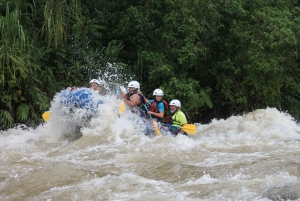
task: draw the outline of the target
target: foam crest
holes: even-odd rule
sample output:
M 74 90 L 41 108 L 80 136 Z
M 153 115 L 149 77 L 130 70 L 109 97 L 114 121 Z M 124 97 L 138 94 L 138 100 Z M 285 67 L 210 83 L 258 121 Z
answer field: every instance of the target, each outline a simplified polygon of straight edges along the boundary
M 220 142 L 225 141 L 223 142 L 242 144 L 246 143 L 250 141 L 255 141 L 259 140 L 267 142 L 269 140 L 296 140 L 300 139 L 300 127 L 288 113 L 280 112 L 274 108 L 267 108 L 253 111 L 243 116 L 233 116 L 225 120 L 224 119 L 218 120 L 214 119 L 210 124 L 206 125 L 202 125 L 198 126 L 197 136 L 205 138 L 208 141 L 214 141 L 212 143 Z

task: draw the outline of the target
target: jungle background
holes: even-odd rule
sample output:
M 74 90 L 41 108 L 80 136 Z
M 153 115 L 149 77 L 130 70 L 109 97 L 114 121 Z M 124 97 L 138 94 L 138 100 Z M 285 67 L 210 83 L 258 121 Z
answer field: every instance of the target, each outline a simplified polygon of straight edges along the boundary
M 273 107 L 291 114 L 296 120 L 300 120 L 300 70 L 299 66 L 300 4 L 297 0 L 124 0 L 96 0 L 90 1 L 74 0 L 0 0 L 0 131 L 22 124 L 33 126 L 43 122 L 41 114 L 49 109 L 51 101 L 56 93 L 70 86 L 88 86 L 89 79 L 101 77 L 106 80 L 108 74 L 118 74 L 115 78 L 110 77 L 109 83 L 125 83 L 128 79 L 140 81 L 142 93 L 151 99 L 154 88 L 161 88 L 165 94 L 164 99 L 169 101 L 177 97 L 182 103 L 182 109 L 189 112 L 192 122 L 208 123 L 214 118 L 226 118 L 232 115 L 240 115 L 258 109 Z

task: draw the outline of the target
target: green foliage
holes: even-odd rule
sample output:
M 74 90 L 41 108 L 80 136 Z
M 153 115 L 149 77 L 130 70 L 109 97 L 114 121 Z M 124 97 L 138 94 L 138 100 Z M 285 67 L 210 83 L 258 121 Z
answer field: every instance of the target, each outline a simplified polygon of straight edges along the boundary
M 21 104 L 17 109 L 17 114 L 20 120 L 20 121 L 24 121 L 27 120 L 29 113 L 29 105 L 25 104 Z
M 203 100 L 209 108 L 213 108 L 213 104 L 208 94 L 205 90 L 200 90 L 200 94 Z
M 39 124 L 41 113 L 48 109 L 50 101 L 57 92 L 69 86 L 86 86 L 90 78 L 100 78 L 108 83 L 123 83 L 136 78 L 141 84 L 143 93 L 151 99 L 154 88 L 163 88 L 167 100 L 178 99 L 182 102 L 183 110 L 187 110 L 196 122 L 204 119 L 203 113 L 211 115 L 208 118 L 223 114 L 227 116 L 247 112 L 257 108 L 275 107 L 281 110 L 288 111 L 296 118 L 300 119 L 299 101 L 300 97 L 299 62 L 300 9 L 298 1 L 285 1 L 237 0 L 227 1 L 205 0 L 184 0 L 114 1 L 96 0 L 92 1 L 68 0 L 12 1 L 0 1 L 0 117 L 1 129 L 9 128 L 18 123 Z M 104 86 L 107 90 L 113 86 Z
M 79 19 L 78 15 L 80 12 L 80 0 L 73 0 L 69 1 L 65 0 L 49 0 L 45 2 L 44 15 L 44 23 L 42 28 L 42 32 L 45 39 L 49 48 L 54 42 L 54 47 L 57 48 L 59 44 L 63 44 L 67 39 L 69 33 L 70 25 L 73 19 L 75 21 Z M 75 30 L 80 29 L 77 26 Z
M 148 87 L 142 89 L 145 93 L 151 95 L 154 89 L 160 87 L 165 91 L 166 98 L 170 100 L 174 98 L 180 99 L 187 109 L 193 114 L 192 116 L 196 116 L 204 106 L 204 99 L 210 107 L 213 105 L 207 93 L 202 90 L 198 84 L 202 73 L 200 69 L 201 63 L 206 61 L 206 56 L 208 48 L 207 39 L 214 36 L 214 31 L 208 31 L 212 33 L 208 37 L 202 33 L 208 28 L 207 21 L 212 21 L 219 16 L 215 11 L 210 9 L 208 1 L 177 1 L 176 4 L 171 1 L 151 1 L 145 6 L 140 6 L 130 7 L 121 22 L 126 27 L 121 30 L 129 36 L 125 39 L 125 44 L 129 44 L 139 48 L 135 50 L 138 56 L 138 60 L 132 68 L 134 74 L 138 75 L 138 79 Z M 206 14 L 210 14 L 208 18 L 203 18 Z M 195 71 L 200 72 L 195 75 Z
M 3 129 L 8 128 L 13 126 L 13 118 L 9 112 L 5 110 L 0 110 L 0 129 Z
M 38 121 L 40 118 L 36 115 L 31 115 L 47 108 L 47 95 L 38 88 L 40 82 L 38 78 L 40 72 L 38 66 L 32 64 L 34 60 L 32 53 L 34 52 L 29 38 L 26 32 L 20 22 L 23 16 L 20 10 L 17 10 L 21 7 L 15 2 L 15 4 L 6 4 L 6 14 L 0 18 L 0 66 L 0 73 L 1 75 L 0 80 L 1 86 L 0 111 L 1 109 L 0 122 L 4 123 L 0 127 L 1 130 L 12 126 L 16 123 L 24 123 L 29 120 Z
M 212 77 L 216 77 L 217 81 L 216 88 L 219 94 L 215 94 L 223 105 L 230 105 L 232 109 L 238 112 L 249 111 L 259 108 L 274 107 L 281 109 L 281 89 L 286 83 L 290 74 L 285 71 L 289 68 L 295 69 L 297 65 L 295 61 L 295 48 L 297 44 L 296 34 L 292 29 L 294 22 L 290 20 L 292 16 L 289 7 L 285 6 L 283 8 L 280 0 L 272 4 L 265 2 L 258 1 L 240 2 L 236 1 L 235 4 L 225 5 L 223 20 L 227 28 L 226 36 L 222 39 L 224 45 L 221 49 L 225 51 L 218 59 L 218 63 L 215 69 L 210 70 Z

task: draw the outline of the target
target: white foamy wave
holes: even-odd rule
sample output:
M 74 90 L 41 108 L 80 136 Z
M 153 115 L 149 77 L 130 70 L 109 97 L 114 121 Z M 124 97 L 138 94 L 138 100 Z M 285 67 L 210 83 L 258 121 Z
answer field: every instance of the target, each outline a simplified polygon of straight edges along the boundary
M 207 143 L 223 146 L 239 146 L 241 145 L 258 146 L 262 144 L 272 144 L 293 140 L 300 140 L 300 127 L 289 114 L 279 111 L 273 108 L 268 108 L 264 110 L 257 110 L 253 112 L 247 114 L 243 116 L 233 116 L 225 120 L 224 119 L 218 120 L 214 119 L 210 124 L 206 125 L 202 125 L 198 126 L 198 130 L 195 136 L 197 138 L 201 137 Z
M 2 179 L 0 186 L 1 200 L 15 200 L 21 197 L 28 200 L 52 199 L 59 200 L 72 199 L 76 200 L 97 199 L 130 199 L 143 200 L 147 199 L 164 200 L 268 200 L 261 197 L 261 190 L 274 185 L 291 181 L 296 182 L 299 176 L 299 160 L 300 138 L 299 126 L 289 114 L 270 108 L 259 110 L 240 116 L 233 116 L 227 119 L 215 120 L 206 125 L 197 124 L 197 131 L 195 135 L 171 137 L 149 137 L 145 135 L 146 126 L 143 120 L 129 110 L 125 110 L 124 114 L 119 115 L 120 101 L 114 95 L 101 97 L 104 104 L 99 104 L 96 109 L 97 115 L 91 115 L 87 109 L 81 108 L 74 109 L 70 118 L 63 113 L 69 111 L 63 107 L 56 105 L 51 108 L 53 113 L 49 122 L 39 126 L 35 129 L 18 127 L 4 132 L 0 136 L 1 156 L 0 175 Z M 76 140 L 67 140 L 66 135 L 75 131 L 82 136 Z M 79 129 L 72 130 L 77 125 Z

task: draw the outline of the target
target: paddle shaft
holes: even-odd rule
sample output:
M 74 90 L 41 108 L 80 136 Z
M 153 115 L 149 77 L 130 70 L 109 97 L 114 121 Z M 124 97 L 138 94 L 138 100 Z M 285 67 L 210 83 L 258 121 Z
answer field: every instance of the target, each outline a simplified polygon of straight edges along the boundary
M 148 109 L 146 105 L 144 103 L 144 107 L 150 119 L 151 120 L 156 132 L 158 136 L 162 136 L 162 135 L 158 127 L 157 123 L 153 120 L 152 116 L 148 113 Z

